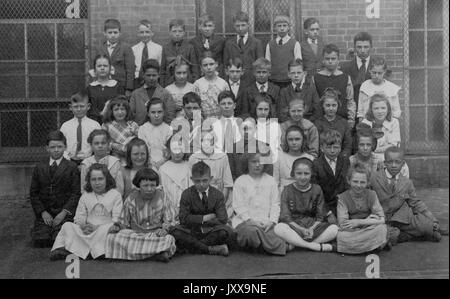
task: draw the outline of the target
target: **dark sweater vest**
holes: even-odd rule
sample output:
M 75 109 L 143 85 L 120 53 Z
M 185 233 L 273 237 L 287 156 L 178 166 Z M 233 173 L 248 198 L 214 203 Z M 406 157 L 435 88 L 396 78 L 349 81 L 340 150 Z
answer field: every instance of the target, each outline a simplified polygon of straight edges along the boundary
M 274 82 L 289 82 L 290 80 L 288 76 L 288 68 L 289 62 L 295 59 L 294 52 L 296 41 L 293 37 L 286 44 L 282 45 L 278 45 L 275 40 L 270 41 L 269 43 L 271 58 L 271 63 L 272 67 L 270 79 Z
M 320 99 L 322 97 L 326 88 L 331 87 L 337 89 L 340 93 L 339 101 L 340 101 L 338 110 L 337 114 L 346 119 L 348 119 L 347 98 L 347 90 L 348 78 L 349 78 L 347 74 L 343 73 L 343 74 L 336 76 L 329 76 L 318 74 L 317 73 L 314 77 L 315 86 Z

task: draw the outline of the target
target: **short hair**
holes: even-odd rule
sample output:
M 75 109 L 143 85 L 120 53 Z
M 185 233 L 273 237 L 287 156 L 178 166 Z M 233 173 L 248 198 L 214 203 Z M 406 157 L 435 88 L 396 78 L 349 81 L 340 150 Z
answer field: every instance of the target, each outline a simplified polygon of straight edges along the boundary
M 266 69 L 271 70 L 271 63 L 268 59 L 261 57 L 254 61 L 252 65 L 254 71 L 255 70 L 259 68 L 263 68 Z
M 236 103 L 236 98 L 233 92 L 228 90 L 225 90 L 221 92 L 220 93 L 218 96 L 218 104 L 220 104 L 222 100 L 226 99 L 227 98 L 231 98 L 234 103 Z
M 86 90 L 83 90 L 76 93 L 71 96 L 70 101 L 72 103 L 78 103 L 85 102 L 89 103 L 89 96 Z
M 50 142 L 53 141 L 58 141 L 63 142 L 66 147 L 67 145 L 67 141 L 65 136 L 61 131 L 57 130 L 53 131 L 51 131 L 47 136 L 46 143 L 48 146 Z
M 108 131 L 101 129 L 95 129 L 97 130 L 93 130 L 89 135 L 87 139 L 87 142 L 92 145 L 92 143 L 95 137 L 98 136 L 105 136 L 106 139 L 108 143 L 112 140 L 111 139 L 109 132 L 108 134 Z
M 268 144 L 267 147 L 269 151 L 268 153 L 262 154 L 259 149 L 258 147 L 255 152 L 251 153 L 247 151 L 247 152 L 242 155 L 242 161 L 241 159 L 242 167 L 242 173 L 247 174 L 249 173 L 249 166 L 248 168 L 249 161 L 258 155 L 261 156 L 266 156 L 264 157 L 270 156 L 270 146 Z M 273 169 L 273 165 L 271 164 L 263 164 L 263 172 L 268 173 Z
M 131 154 L 133 147 L 138 147 L 145 146 L 146 153 L 147 157 L 146 160 L 145 165 L 148 166 L 149 158 L 150 155 L 148 147 L 145 141 L 136 137 L 135 137 L 127 144 L 126 149 L 126 164 L 125 168 L 128 169 L 132 169 L 133 167 L 132 163 Z
M 254 107 L 254 111 L 250 111 L 250 116 L 256 119 L 257 118 L 257 114 L 256 112 L 258 107 L 260 103 L 265 102 L 269 104 L 269 110 L 270 108 L 269 114 L 269 118 L 273 116 L 274 116 L 275 112 L 274 103 L 275 101 L 273 97 L 268 93 L 264 92 L 265 93 L 259 93 L 256 95 L 254 99 L 255 103 Z
M 174 71 L 176 71 L 176 69 L 182 66 L 187 66 L 188 68 L 188 72 L 189 70 L 189 65 L 187 61 L 180 56 L 176 56 L 178 57 L 175 60 Z
M 193 92 L 189 92 L 185 94 L 182 99 L 183 101 L 183 106 L 187 105 L 189 103 L 197 103 L 201 108 L 201 102 L 202 102 L 201 98 L 197 93 Z
M 117 96 L 111 100 L 109 102 L 107 106 L 106 112 L 103 118 L 103 122 L 105 123 L 109 123 L 115 120 L 114 117 L 113 112 L 114 106 L 122 106 L 124 107 L 126 111 L 126 115 L 125 120 L 130 122 L 133 118 L 133 113 L 132 113 L 130 105 L 126 96 L 122 95 L 119 95 Z
M 294 178 L 295 174 L 295 170 L 297 166 L 301 164 L 304 165 L 308 166 L 309 170 L 310 169 L 312 175 L 313 169 L 313 163 L 310 159 L 305 157 L 302 157 L 297 159 L 293 162 L 290 174 L 291 178 Z
M 293 99 L 289 102 L 288 108 L 289 112 L 290 110 L 294 104 L 300 103 L 300 102 L 302 103 L 304 108 L 305 108 L 305 100 L 301 98 L 297 98 L 297 97 Z
M 204 14 L 200 16 L 198 20 L 198 25 L 201 26 L 208 22 L 216 23 L 215 22 L 215 20 L 213 16 L 209 14 Z
M 200 177 L 206 175 L 211 175 L 211 170 L 210 168 L 205 162 L 201 161 L 196 163 L 192 166 L 192 177 Z
M 84 190 L 87 192 L 93 192 L 93 189 L 90 181 L 92 173 L 94 170 L 102 172 L 106 179 L 106 183 L 105 192 L 109 192 L 112 189 L 116 188 L 116 184 L 115 180 L 112 176 L 107 166 L 102 164 L 97 163 L 93 163 L 88 169 L 86 176 Z
M 373 41 L 372 37 L 369 33 L 365 32 L 358 32 L 354 37 L 354 45 L 356 45 L 356 42 L 361 41 L 369 41 L 371 46 Z
M 341 145 L 342 143 L 342 135 L 336 130 L 326 130 L 320 134 L 320 146 L 337 144 Z
M 290 26 L 291 25 L 289 17 L 285 15 L 279 15 L 274 18 L 274 22 L 273 25 L 275 26 L 279 23 L 286 23 Z
M 390 153 L 394 153 L 401 154 L 403 160 L 404 158 L 404 151 L 399 147 L 395 146 L 391 146 L 385 150 L 384 155 L 385 161 L 388 160 L 389 155 Z
M 143 181 L 151 181 L 156 182 L 156 185 L 159 186 L 159 180 L 160 182 L 159 176 L 153 169 L 147 168 L 143 168 L 138 171 L 132 181 L 132 183 L 135 187 L 140 188 L 140 183 Z
M 291 68 L 301 66 L 304 71 L 304 65 L 302 60 L 298 58 L 296 59 L 291 60 L 288 64 L 288 71 L 292 70 L 291 69 Z
M 385 102 L 387 106 L 387 113 L 386 120 L 391 121 L 392 119 L 392 110 L 391 105 L 387 97 L 384 93 L 376 93 L 370 97 L 369 108 L 366 114 L 366 118 L 370 121 L 375 121 L 375 117 L 372 110 L 374 104 L 380 102 Z
M 184 20 L 180 19 L 174 19 L 170 21 L 169 26 L 169 30 L 172 30 L 173 27 L 182 27 L 183 31 L 187 30 L 185 28 L 185 24 Z
M 325 56 L 325 54 L 330 54 L 336 51 L 338 58 L 340 54 L 340 51 L 338 47 L 334 44 L 328 44 L 324 47 L 322 55 Z
M 360 173 L 365 174 L 367 179 L 367 183 L 369 183 L 371 174 L 370 170 L 361 163 L 360 162 L 356 162 L 353 166 L 350 167 L 348 171 L 346 176 L 348 181 L 350 181 L 354 173 Z
M 249 15 L 246 13 L 242 11 L 239 11 L 238 13 L 233 16 L 233 23 L 240 22 L 250 23 L 249 22 Z
M 164 113 L 166 113 L 166 107 L 165 103 L 161 98 L 153 97 L 153 98 L 149 100 L 146 104 L 147 113 L 148 113 L 152 105 L 156 105 L 161 104 L 163 109 Z
M 320 26 L 320 23 L 318 19 L 313 17 L 309 18 L 308 18 L 304 21 L 303 26 L 304 30 L 308 30 L 313 24 L 318 23 Z
M 326 88 L 321 98 L 320 99 L 320 107 L 322 110 L 323 113 L 323 107 L 325 100 L 330 98 L 335 99 L 335 100 L 340 108 L 341 104 L 339 99 L 340 95 L 340 92 L 336 89 L 331 87 L 327 87 L 329 88 Z
M 158 61 L 159 60 L 153 59 L 149 59 L 144 62 L 143 61 L 142 68 L 142 72 L 144 73 L 149 69 L 155 69 L 159 74 L 160 70 L 160 65 Z
M 238 57 L 236 57 L 229 59 L 229 61 L 227 63 L 227 68 L 232 68 L 230 67 L 235 66 L 237 68 L 243 68 L 243 63 L 242 59 Z
M 289 152 L 289 148 L 287 140 L 287 135 L 292 132 L 300 132 L 301 135 L 303 140 L 302 141 L 301 151 L 304 152 L 308 152 L 307 137 L 304 130 L 299 126 L 295 125 L 292 126 L 288 127 L 285 133 L 284 132 L 283 144 L 281 145 L 284 152 L 287 153 Z
M 96 56 L 95 57 L 93 61 L 93 66 L 95 69 L 97 61 L 100 59 L 105 59 L 107 60 L 110 67 L 111 67 L 111 61 L 109 56 L 105 54 L 99 54 Z
M 152 24 L 149 20 L 145 19 L 140 21 L 139 22 L 138 26 L 142 26 L 141 25 L 151 29 L 152 25 Z
M 107 19 L 104 23 L 104 31 L 107 31 L 109 29 L 119 29 L 117 30 L 121 31 L 121 24 L 119 20 L 115 19 Z

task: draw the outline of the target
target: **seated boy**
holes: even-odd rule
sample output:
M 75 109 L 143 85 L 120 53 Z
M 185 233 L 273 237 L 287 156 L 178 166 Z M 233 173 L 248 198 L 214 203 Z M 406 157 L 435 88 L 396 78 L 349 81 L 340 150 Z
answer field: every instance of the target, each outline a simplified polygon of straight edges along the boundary
M 71 96 L 71 103 L 69 104 L 69 108 L 75 117 L 63 123 L 60 130 L 64 135 L 67 140 L 67 144 L 65 156 L 70 159 L 78 165 L 86 158 L 90 157 L 92 154 L 91 147 L 87 140 L 90 133 L 97 129 L 102 129 L 99 123 L 87 117 L 87 113 L 90 108 L 89 99 L 87 93 L 83 91 Z
M 235 233 L 230 227 L 226 225 L 228 218 L 225 203 L 224 195 L 220 191 L 209 185 L 212 179 L 210 167 L 205 162 L 198 162 L 192 166 L 192 180 L 195 185 L 187 189 L 181 195 L 179 216 L 180 224 L 172 229 L 169 233 L 176 238 L 177 249 L 186 250 L 192 253 L 206 254 L 228 256 L 229 253 L 227 244 L 235 237 Z
M 324 197 L 326 211 L 329 223 L 336 224 L 337 202 L 337 196 L 348 189 L 348 185 L 346 177 L 349 167 L 349 161 L 347 157 L 340 155 L 341 151 L 342 137 L 338 131 L 332 130 L 323 132 L 320 136 L 320 146 L 322 154 L 313 163 L 313 176 L 311 181 L 319 185 L 322 189 Z
M 61 227 L 64 223 L 73 219 L 80 195 L 80 175 L 76 164 L 64 158 L 63 155 L 66 148 L 66 139 L 63 133 L 59 131 L 52 131 L 47 138 L 47 151 L 50 157 L 46 159 L 37 165 L 34 170 L 31 182 L 30 193 L 31 204 L 35 214 L 36 219 L 31 234 L 34 247 L 51 247 Z
M 370 182 L 372 189 L 376 192 L 381 205 L 382 205 L 386 218 L 386 222 L 392 229 L 394 233 L 390 233 L 391 241 L 394 244 L 398 242 L 404 242 L 421 239 L 437 242 L 441 240 L 441 231 L 438 220 L 435 217 L 428 209 L 423 201 L 418 198 L 413 182 L 409 179 L 401 175 L 401 170 L 405 162 L 402 150 L 395 146 L 388 148 L 385 152 L 385 168 L 380 170 L 373 175 Z

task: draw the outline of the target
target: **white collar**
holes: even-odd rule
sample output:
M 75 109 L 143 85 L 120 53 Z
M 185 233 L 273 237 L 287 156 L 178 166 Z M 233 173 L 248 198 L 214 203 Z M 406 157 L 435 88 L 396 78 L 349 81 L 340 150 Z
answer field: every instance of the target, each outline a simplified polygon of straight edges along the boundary
M 89 117 L 85 116 L 81 119 L 81 122 L 83 122 L 87 120 L 88 118 Z M 76 117 L 74 117 L 73 120 L 78 123 L 78 118 Z
M 331 165 L 331 161 L 333 161 L 330 159 L 325 155 L 324 156 L 325 158 L 329 165 L 330 163 Z M 333 160 L 335 162 L 337 166 L 337 160 L 339 158 L 334 159 L 336 160 Z
M 300 88 L 302 89 L 304 85 L 306 79 L 306 75 L 302 80 L 300 84 Z M 292 82 L 292 85 L 295 91 L 296 85 L 296 84 Z
M 316 44 L 317 46 L 318 42 L 318 39 L 314 40 L 308 37 L 307 40 L 308 43 L 311 44 Z
M 208 197 L 209 195 L 209 186 L 205 192 Z M 200 192 L 197 190 L 198 193 L 200 197 L 201 200 L 202 198 L 202 192 Z
M 109 47 L 113 47 L 117 46 L 118 42 L 114 43 L 112 43 L 108 41 L 107 42 L 107 46 Z
M 244 42 L 248 40 L 249 34 L 250 33 L 246 33 L 243 37 L 243 40 Z M 237 40 L 238 42 L 241 36 L 239 35 L 237 35 Z
M 141 41 L 140 43 L 143 48 L 146 44 L 149 45 L 153 44 L 153 41 L 151 40 L 149 41 L 146 43 L 145 43 Z
M 262 87 L 260 86 L 264 86 L 267 91 L 268 88 L 268 82 L 267 82 L 263 84 L 258 83 L 260 82 L 256 82 L 256 83 L 258 90 Z
M 118 82 L 116 80 L 112 80 L 112 79 L 108 81 L 104 86 L 110 87 L 114 87 L 116 86 Z M 91 83 L 90 82 L 90 86 L 98 86 L 102 84 L 97 80 L 98 81 L 95 81 Z
M 50 167 L 55 161 L 58 167 L 62 161 L 63 157 L 59 158 L 61 159 L 55 160 L 51 158 L 50 159 L 49 163 Z
M 234 82 L 230 80 L 229 81 L 230 86 L 240 86 L 240 81 L 242 80 L 239 80 L 235 82 Z
M 278 44 L 280 39 L 282 40 L 283 44 L 286 44 L 291 38 L 289 34 L 286 35 L 286 36 L 282 38 L 279 36 L 277 36 L 276 41 L 277 45 Z
M 399 175 L 398 173 L 395 177 L 389 173 L 389 172 L 385 167 L 385 173 L 387 177 L 389 180 L 393 180 L 397 181 L 399 177 Z
M 356 59 L 358 67 L 361 67 L 362 63 L 362 59 L 358 56 L 356 54 Z M 366 68 L 368 65 L 371 57 L 370 56 L 366 58 Z

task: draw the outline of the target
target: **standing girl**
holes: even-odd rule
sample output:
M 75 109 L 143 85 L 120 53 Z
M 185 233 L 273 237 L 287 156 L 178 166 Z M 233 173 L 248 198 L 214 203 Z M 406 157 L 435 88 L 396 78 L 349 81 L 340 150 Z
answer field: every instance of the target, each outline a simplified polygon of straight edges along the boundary
M 213 117 L 220 118 L 221 114 L 220 108 L 218 102 L 218 96 L 221 92 L 226 90 L 230 90 L 227 82 L 218 76 L 217 70 L 218 64 L 211 52 L 205 52 L 203 57 L 201 61 L 201 67 L 204 77 L 197 80 L 194 84 L 195 88 L 195 92 L 200 95 L 202 101 L 201 105 L 202 109 L 202 113 L 204 118 Z
M 284 189 L 281 196 L 281 207 L 280 222 L 275 228 L 275 233 L 288 243 L 296 247 L 306 248 L 315 251 L 333 251 L 336 249 L 329 243 L 335 239 L 338 232 L 338 227 L 325 222 L 326 216 L 324 206 L 324 198 L 320 186 L 311 183 L 312 163 L 308 158 L 300 158 L 294 161 L 292 168 L 292 177 L 295 178 L 295 182 Z
M 123 205 L 121 194 L 115 190 L 115 183 L 113 178 L 105 165 L 99 164 L 93 164 L 88 170 L 86 180 L 85 192 L 80 198 L 74 219 L 74 223 L 66 222 L 62 227 L 54 243 L 50 256 L 50 260 L 55 260 L 64 259 L 68 254 L 72 253 L 83 259 L 87 258 L 89 254 L 95 259 L 105 254 L 106 240 L 108 232 L 112 225 L 117 222 L 122 210 Z
M 87 87 L 87 91 L 89 99 L 91 104 L 91 108 L 87 116 L 97 121 L 101 124 L 103 120 L 102 116 L 107 102 L 111 99 L 116 97 L 119 93 L 118 81 L 111 79 L 111 66 L 109 57 L 105 55 L 97 55 L 94 60 L 94 66 L 95 76 L 96 80 Z
M 102 128 L 110 134 L 111 138 L 111 147 L 112 155 L 120 159 L 124 166 L 126 162 L 126 147 L 129 142 L 138 135 L 139 126 L 131 119 L 133 118 L 129 104 L 125 96 L 118 96 L 109 102 L 104 117 L 104 121 Z

